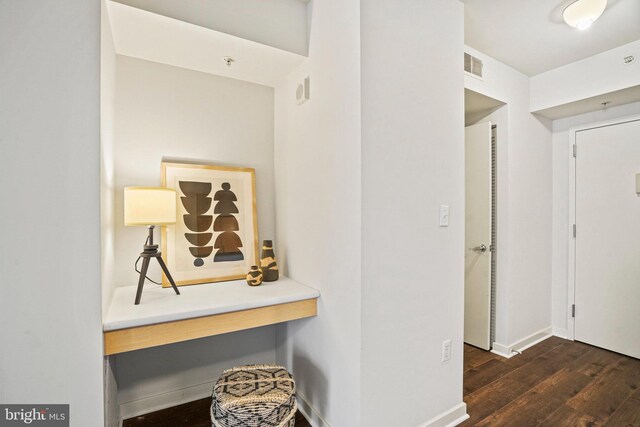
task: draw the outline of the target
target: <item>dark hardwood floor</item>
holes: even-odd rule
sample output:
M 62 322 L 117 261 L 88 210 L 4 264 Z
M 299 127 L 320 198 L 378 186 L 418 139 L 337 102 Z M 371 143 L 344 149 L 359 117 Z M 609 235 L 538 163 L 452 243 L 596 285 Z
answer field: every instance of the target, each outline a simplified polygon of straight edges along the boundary
M 209 413 L 211 402 L 211 398 L 206 398 L 151 413 L 137 417 L 124 420 L 122 427 L 211 427 L 211 423 Z M 296 427 L 312 427 L 299 411 L 296 415 Z
M 577 342 L 551 337 L 509 360 L 465 344 L 464 363 L 464 399 L 470 419 L 464 422 L 462 426 L 515 426 L 519 427 L 536 426 L 562 427 L 579 426 L 631 426 L 640 427 L 640 360 L 635 359 Z
M 597 426 L 618 427 L 640 427 L 640 360 L 635 359 L 577 342 L 551 337 L 509 360 L 465 344 L 464 357 L 464 398 L 470 418 L 462 426 L 492 426 L 524 427 L 533 426 L 558 427 L 593 427 Z M 210 399 L 206 398 L 124 421 L 123 427 L 210 427 L 209 413 Z M 308 421 L 298 412 L 296 419 L 296 427 L 310 427 Z

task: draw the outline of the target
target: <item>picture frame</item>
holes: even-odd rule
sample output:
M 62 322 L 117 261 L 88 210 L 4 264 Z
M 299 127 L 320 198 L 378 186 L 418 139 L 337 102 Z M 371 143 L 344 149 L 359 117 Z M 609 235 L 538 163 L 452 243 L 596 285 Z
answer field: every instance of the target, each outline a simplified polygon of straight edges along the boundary
M 251 266 L 257 265 L 259 260 L 255 179 L 255 170 L 250 168 L 167 162 L 161 162 L 161 185 L 176 190 L 176 224 L 162 226 L 162 256 L 177 285 L 179 286 L 244 279 Z M 163 273 L 162 287 L 172 286 Z

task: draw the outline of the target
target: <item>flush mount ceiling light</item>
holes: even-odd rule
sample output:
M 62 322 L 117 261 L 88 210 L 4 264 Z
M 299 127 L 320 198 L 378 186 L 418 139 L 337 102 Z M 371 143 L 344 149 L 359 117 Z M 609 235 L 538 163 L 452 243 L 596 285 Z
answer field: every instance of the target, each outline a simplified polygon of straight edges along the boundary
M 567 24 L 578 29 L 583 30 L 587 28 L 601 16 L 607 5 L 607 0 L 576 0 L 564 9 L 563 14 L 563 18 Z

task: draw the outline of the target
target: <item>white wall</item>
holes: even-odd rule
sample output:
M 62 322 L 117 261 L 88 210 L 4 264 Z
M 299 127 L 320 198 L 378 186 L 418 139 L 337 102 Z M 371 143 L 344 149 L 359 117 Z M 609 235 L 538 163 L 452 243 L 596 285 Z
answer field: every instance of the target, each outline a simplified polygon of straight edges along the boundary
M 103 316 L 105 316 L 115 287 L 114 272 L 114 247 L 115 233 L 114 200 L 115 196 L 114 167 L 114 147 L 115 103 L 116 55 L 105 0 L 101 0 L 101 50 L 100 101 L 101 177 L 101 248 L 102 298 Z
M 318 317 L 288 323 L 278 327 L 278 361 L 291 369 L 296 379 L 302 406 L 316 426 L 321 424 L 318 414 L 332 427 L 360 425 L 360 248 L 360 21 L 359 0 L 322 0 L 309 3 L 314 20 L 310 36 L 309 59 L 277 86 L 275 91 L 276 113 L 275 153 L 277 230 L 276 254 L 285 273 L 294 279 L 320 290 Z M 295 86 L 306 77 L 310 77 L 311 99 L 299 107 L 295 102 Z
M 569 144 L 569 132 L 571 128 L 632 115 L 640 114 L 640 102 L 638 102 L 594 112 L 553 121 L 553 212 L 552 283 L 552 322 L 554 334 L 565 337 L 567 333 L 568 308 L 573 302 L 568 300 L 568 280 L 568 271 L 569 237 L 573 220 L 569 215 L 569 167 L 571 160 L 571 148 Z
M 102 316 L 105 316 L 115 288 L 114 273 L 114 255 L 115 233 L 114 200 L 115 196 L 114 185 L 114 155 L 115 89 L 115 72 L 116 56 L 106 4 L 106 0 L 101 0 L 101 15 L 100 86 L 100 152 L 101 156 L 100 167 L 101 244 L 101 274 L 102 296 Z M 114 363 L 105 356 L 104 373 L 104 396 L 105 426 L 114 427 L 118 426 L 117 386 L 115 382 Z
M 198 0 L 115 0 L 115 1 L 155 13 L 239 37 L 306 56 L 308 49 L 308 21 L 306 0 L 210 0 L 206 1 Z
M 0 188 L 2 236 L 0 240 L 0 268 L 3 284 L 0 299 L 0 403 L 70 403 L 72 427 L 97 426 L 103 423 L 100 244 L 100 1 L 63 0 L 52 2 L 25 1 L 0 1 L 0 100 Z
M 640 85 L 640 40 L 633 42 L 535 76 L 531 78 L 531 89 L 530 111 L 537 111 L 604 94 Z M 636 61 L 629 65 L 624 64 L 624 56 L 635 55 Z
M 115 258 L 116 265 L 115 280 L 117 286 L 136 285 L 139 275 L 133 270 L 133 263 L 141 251 L 148 231 L 143 227 L 123 227 L 123 188 L 129 185 L 160 185 L 160 165 L 163 160 L 189 161 L 231 166 L 252 167 L 256 169 L 256 182 L 259 238 L 268 239 L 275 237 L 273 150 L 274 121 L 273 88 L 118 55 L 117 60 L 115 151 L 115 231 L 116 235 Z M 160 269 L 156 263 L 151 263 L 149 277 L 160 279 Z M 160 232 L 156 229 L 156 239 L 160 242 Z
M 118 55 L 116 64 L 115 187 L 115 279 L 118 286 L 137 284 L 138 275 L 133 269 L 133 264 L 140 252 L 146 236 L 145 227 L 123 227 L 123 187 L 133 185 L 160 185 L 160 164 L 163 159 L 184 160 L 222 165 L 254 167 L 256 172 L 259 239 L 275 238 L 273 150 L 274 120 L 274 92 L 272 88 Z M 206 396 L 223 369 L 246 362 L 272 363 L 275 359 L 275 326 L 124 354 L 116 357 L 116 377 L 118 385 L 118 398 L 125 417 Z M 159 267 L 152 264 L 151 278 L 160 279 Z M 147 282 L 146 287 L 156 286 Z M 159 229 L 155 234 L 159 241 Z
M 452 0 L 363 1 L 361 5 L 362 67 L 362 401 L 361 414 L 363 426 L 400 426 L 445 425 L 454 419 L 430 420 L 453 410 L 455 419 L 466 414 L 462 396 L 464 265 L 464 167 L 463 4 Z M 450 205 L 450 224 L 447 229 L 438 226 L 440 204 Z M 452 359 L 441 363 L 442 342 L 452 339 Z
M 529 113 L 529 77 L 467 46 L 466 51 L 484 61 L 484 81 L 465 75 L 465 87 L 506 103 L 507 129 L 499 124 L 498 153 L 498 238 L 496 330 L 496 343 L 500 348 L 507 349 L 521 345 L 529 337 L 542 331 L 549 332 L 551 324 L 551 312 L 549 302 L 551 297 L 552 159 L 550 123 Z

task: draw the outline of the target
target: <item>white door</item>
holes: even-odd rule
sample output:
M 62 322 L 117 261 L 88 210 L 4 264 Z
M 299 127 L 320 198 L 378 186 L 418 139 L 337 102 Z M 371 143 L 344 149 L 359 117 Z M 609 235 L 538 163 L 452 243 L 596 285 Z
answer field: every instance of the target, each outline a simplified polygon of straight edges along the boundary
M 575 285 L 575 339 L 591 344 L 640 359 L 640 198 L 636 192 L 636 174 L 640 173 L 640 120 L 576 132 L 576 262 Z
M 487 122 L 467 127 L 465 133 L 465 287 L 464 342 L 486 350 L 490 350 L 491 268 L 491 254 L 489 249 L 491 241 L 491 123 Z

